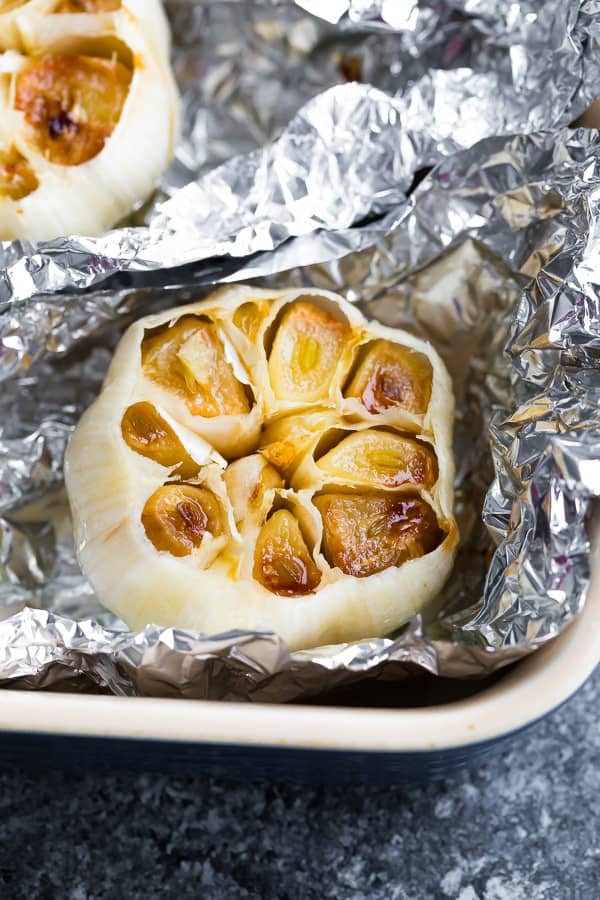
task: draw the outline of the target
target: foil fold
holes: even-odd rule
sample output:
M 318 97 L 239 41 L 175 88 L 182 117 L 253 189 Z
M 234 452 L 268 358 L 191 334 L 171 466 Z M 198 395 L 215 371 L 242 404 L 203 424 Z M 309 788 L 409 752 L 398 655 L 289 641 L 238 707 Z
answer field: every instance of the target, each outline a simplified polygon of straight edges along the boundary
M 407 26 L 385 19 L 393 3 L 338 3 L 337 29 L 294 6 L 276 3 L 191 4 L 178 0 L 167 5 L 174 26 L 176 63 L 184 98 L 184 135 L 173 167 L 141 222 L 98 239 L 69 238 L 43 246 L 5 245 L 0 252 L 0 577 L 0 684 L 17 688 L 66 687 L 135 694 L 279 702 L 313 697 L 369 681 L 399 682 L 421 676 L 484 677 L 557 636 L 582 608 L 590 580 L 590 539 L 586 524 L 600 490 L 598 341 L 600 258 L 600 138 L 597 132 L 564 128 L 599 87 L 592 3 L 511 4 L 510 21 L 497 1 L 414 4 Z M 437 602 L 399 634 L 346 645 L 291 653 L 276 635 L 264 632 L 204 636 L 151 626 L 135 634 L 100 608 L 75 559 L 62 475 L 63 448 L 81 413 L 98 391 L 116 340 L 132 316 L 197 298 L 214 282 L 244 279 L 264 285 L 318 285 L 340 291 L 369 315 L 429 337 L 448 363 L 456 393 L 457 515 L 463 540 L 454 572 Z M 307 68 L 302 90 L 317 94 L 302 109 L 296 84 L 272 87 L 273 67 Z M 356 54 L 375 85 L 334 85 Z M 542 44 L 557 41 L 552 78 Z M 199 34 L 209 59 L 199 84 Z M 460 35 L 453 58 L 444 57 L 441 46 Z M 510 79 L 498 62 L 509 45 Z M 253 48 L 252 60 L 235 60 L 242 46 Z M 384 40 L 376 65 L 372 37 Z

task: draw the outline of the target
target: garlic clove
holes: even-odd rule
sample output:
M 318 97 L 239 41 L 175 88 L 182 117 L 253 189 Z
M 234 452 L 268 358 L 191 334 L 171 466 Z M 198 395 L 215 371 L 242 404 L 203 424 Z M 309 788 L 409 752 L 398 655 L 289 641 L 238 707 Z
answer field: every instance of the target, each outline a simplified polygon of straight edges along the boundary
M 402 495 L 324 493 L 315 497 L 313 501 L 321 514 L 323 521 L 323 553 L 330 564 L 348 575 L 364 578 L 391 567 L 398 567 L 409 560 L 421 557 L 436 549 L 443 537 L 434 512 L 425 501 L 417 497 Z
M 142 346 L 142 366 L 147 377 L 158 385 L 182 398 L 192 414 L 209 418 L 225 415 L 246 414 L 251 408 L 243 386 L 236 378 L 231 365 L 227 360 L 214 324 L 195 316 L 184 316 L 174 323 L 168 325 L 145 337 Z
M 291 477 L 300 462 L 318 441 L 324 431 L 329 427 L 339 423 L 339 415 L 329 410 L 316 410 L 306 413 L 279 418 L 267 425 L 263 432 L 260 445 L 260 452 L 271 464 L 287 478 Z
M 21 200 L 36 190 L 39 186 L 39 182 L 32 167 L 26 158 L 13 145 L 4 150 L 0 150 L 0 198 L 5 197 L 15 201 Z
M 167 552 L 176 557 L 188 556 L 196 549 L 200 547 L 204 538 L 207 533 L 215 537 L 223 531 L 220 508 L 217 500 L 211 492 L 197 486 L 182 484 L 168 484 L 156 490 L 148 500 L 143 510 L 141 520 L 147 536 L 157 550 Z
M 395 488 L 405 485 L 433 487 L 438 477 L 438 467 L 435 454 L 431 448 L 411 438 L 378 429 L 370 429 L 351 434 L 318 460 L 317 467 L 323 474 L 323 479 L 342 480 L 353 484 L 378 487 Z
M 121 7 L 121 0 L 60 0 L 52 9 L 53 14 L 76 13 L 88 13 L 109 12 L 118 11 Z
M 346 398 L 358 397 L 368 412 L 379 413 L 392 408 L 399 407 L 413 414 L 422 415 L 426 413 L 430 398 L 433 372 L 431 363 L 425 354 L 389 341 L 380 339 L 368 344 L 361 355 L 360 361 L 349 383 L 343 392 Z
M 49 162 L 64 166 L 77 166 L 89 161 L 100 153 L 113 132 L 121 116 L 128 95 L 132 77 L 132 71 L 115 59 L 103 59 L 85 56 L 63 55 L 48 55 L 25 66 L 18 73 L 15 83 L 15 109 L 23 113 L 27 128 L 27 139 Z
M 276 331 L 269 359 L 269 375 L 275 397 L 279 400 L 307 403 L 325 399 L 330 395 L 332 380 L 336 374 L 345 347 L 351 337 L 351 329 L 347 321 L 309 301 L 297 300 L 286 308 Z
M 123 437 L 128 446 L 136 452 L 153 460 L 166 467 L 174 468 L 176 474 L 185 479 L 193 477 L 198 474 L 199 466 L 191 457 L 172 428 L 158 413 L 152 404 L 145 402 L 138 402 L 129 407 L 123 415 L 121 427 Z
M 269 518 L 261 530 L 256 543 L 254 570 L 254 578 L 273 593 L 292 596 L 310 593 L 316 589 L 321 579 L 321 574 L 310 554 L 296 518 L 287 509 L 279 509 Z

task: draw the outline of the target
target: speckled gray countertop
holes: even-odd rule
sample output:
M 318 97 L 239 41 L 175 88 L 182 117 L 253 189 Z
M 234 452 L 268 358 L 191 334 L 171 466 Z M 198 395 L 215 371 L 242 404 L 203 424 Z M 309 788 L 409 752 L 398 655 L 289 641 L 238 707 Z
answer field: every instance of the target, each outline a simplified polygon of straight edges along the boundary
M 434 784 L 385 788 L 354 786 L 336 788 L 234 784 L 197 778 L 46 773 L 41 765 L 38 776 L 0 773 L 0 897 L 4 900 L 41 898 L 70 900 L 151 900 L 155 898 L 290 898 L 344 898 L 378 900 L 597 900 L 600 896 L 600 672 L 566 707 L 530 732 L 517 738 L 509 751 L 474 770 Z

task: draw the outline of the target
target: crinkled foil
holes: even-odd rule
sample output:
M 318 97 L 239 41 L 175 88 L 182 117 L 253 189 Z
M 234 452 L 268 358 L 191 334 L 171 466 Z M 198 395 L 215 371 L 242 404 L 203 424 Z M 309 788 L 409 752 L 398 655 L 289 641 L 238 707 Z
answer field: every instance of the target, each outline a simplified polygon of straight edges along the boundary
M 279 701 L 307 698 L 371 679 L 397 681 L 420 672 L 453 677 L 483 676 L 535 649 L 561 630 L 582 609 L 590 576 L 590 543 L 586 527 L 592 499 L 600 493 L 598 340 L 600 261 L 600 137 L 596 131 L 562 129 L 600 89 L 594 3 L 508 4 L 478 0 L 417 6 L 404 23 L 385 12 L 412 4 L 321 2 L 319 13 L 337 7 L 337 28 L 294 6 L 277 2 L 209 4 L 175 0 L 167 5 L 174 25 L 176 65 L 184 97 L 184 131 L 176 160 L 157 199 L 135 224 L 99 239 L 66 239 L 42 246 L 4 244 L 0 276 L 0 556 L 0 683 L 13 687 L 81 689 L 85 685 L 116 693 Z M 246 279 L 265 284 L 319 285 L 341 291 L 371 316 L 428 336 L 447 360 L 456 391 L 457 514 L 463 539 L 455 570 L 439 600 L 398 635 L 292 654 L 276 635 L 264 632 L 202 636 L 151 626 L 135 634 L 102 610 L 76 564 L 62 476 L 63 448 L 82 411 L 98 392 L 114 343 L 132 316 L 199 296 L 213 282 Z M 377 86 L 334 83 L 361 76 Z
M 552 128 L 572 122 L 592 101 L 600 72 L 597 0 L 550 0 L 507 3 L 502 0 L 469 0 L 418 4 L 383 0 L 346 3 L 322 0 L 317 12 L 336 22 L 345 7 L 353 28 L 337 28 L 285 0 L 166 0 L 175 42 L 175 66 L 183 96 L 183 134 L 175 161 L 154 201 L 138 218 L 141 223 L 96 239 L 70 237 L 36 245 L 21 241 L 0 246 L 0 305 L 62 290 L 90 288 L 112 278 L 111 287 L 124 280 L 127 285 L 196 283 L 221 278 L 224 268 L 213 258 L 225 255 L 228 269 L 239 267 L 234 260 L 281 245 L 289 236 L 312 233 L 318 226 L 353 224 L 394 204 L 418 169 L 490 135 Z M 356 119 L 353 133 L 368 136 L 359 161 L 379 170 L 373 193 L 360 190 L 365 181 L 341 142 L 349 124 L 342 119 L 328 132 L 328 111 L 335 97 L 315 99 L 286 131 L 282 146 L 229 162 L 234 155 L 259 147 L 280 133 L 301 107 L 318 93 L 343 81 L 363 81 L 394 95 L 397 102 L 389 111 L 396 129 L 385 129 L 388 145 L 378 139 L 377 121 L 365 122 L 365 107 L 346 90 L 338 106 Z M 337 197 L 332 189 L 352 181 L 352 192 Z M 403 28 L 397 10 L 413 11 Z M 317 154 L 312 174 L 308 170 L 308 153 Z M 318 183 L 327 177 L 329 190 L 325 195 Z M 294 165 L 279 165 L 284 156 Z M 373 32 L 373 22 L 385 26 Z

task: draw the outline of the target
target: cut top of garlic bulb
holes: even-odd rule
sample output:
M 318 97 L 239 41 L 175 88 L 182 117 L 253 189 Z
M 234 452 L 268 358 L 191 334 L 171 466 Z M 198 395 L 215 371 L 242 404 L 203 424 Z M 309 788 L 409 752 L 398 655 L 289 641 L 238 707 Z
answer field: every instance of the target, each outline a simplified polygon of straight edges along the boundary
M 136 629 L 150 622 L 214 633 L 234 628 L 275 630 L 295 649 L 389 634 L 437 595 L 452 566 L 459 535 L 453 513 L 452 392 L 446 368 L 431 345 L 407 333 L 366 320 L 354 306 L 327 291 L 268 291 L 232 286 L 194 304 L 141 319 L 130 327 L 117 349 L 101 395 L 81 419 L 67 450 L 66 474 L 80 562 L 103 603 Z
M 159 0 L 32 0 L 20 3 L 0 0 L 0 57 L 0 239 L 44 240 L 67 234 L 96 235 L 112 226 L 148 197 L 171 160 L 178 132 L 179 110 L 177 94 L 169 61 L 169 38 L 167 22 Z

